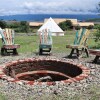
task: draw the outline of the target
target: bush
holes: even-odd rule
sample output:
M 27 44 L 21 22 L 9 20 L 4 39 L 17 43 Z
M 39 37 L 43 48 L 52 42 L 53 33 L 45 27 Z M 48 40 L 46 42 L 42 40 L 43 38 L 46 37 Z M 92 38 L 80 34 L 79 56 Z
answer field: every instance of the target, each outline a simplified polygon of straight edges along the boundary
M 96 25 L 96 27 L 95 27 L 97 30 L 95 34 L 94 35 L 96 36 L 96 40 L 94 41 L 99 41 L 100 39 L 100 25 Z
M 0 26 L 2 29 L 6 28 L 7 25 L 5 21 L 0 21 Z
M 21 32 L 27 32 L 25 33 L 29 32 L 29 24 L 25 21 L 21 21 L 20 24 L 20 28 Z
M 80 30 L 81 27 L 80 26 L 76 26 L 75 28 L 76 30 Z
M 86 28 L 90 30 L 91 29 L 93 29 L 93 25 L 90 25 Z
M 16 31 L 14 32 L 22 32 L 20 33 L 24 32 L 22 33 L 26 32 L 25 33 L 29 32 L 29 26 L 28 22 L 24 21 L 19 22 L 15 21 L 16 22 L 12 22 L 7 24 L 7 28 L 12 28 Z
M 72 22 L 70 20 L 66 20 L 66 21 L 59 23 L 59 25 L 63 31 L 65 31 L 72 28 Z

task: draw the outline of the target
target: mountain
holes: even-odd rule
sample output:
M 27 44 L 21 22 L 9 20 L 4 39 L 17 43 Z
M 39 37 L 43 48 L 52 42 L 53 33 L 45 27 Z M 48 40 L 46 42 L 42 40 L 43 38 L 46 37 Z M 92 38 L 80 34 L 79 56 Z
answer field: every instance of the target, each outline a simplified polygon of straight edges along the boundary
M 93 14 L 89 15 L 81 14 L 82 15 L 76 14 L 78 15 L 72 14 L 24 14 L 22 15 L 14 15 L 4 16 L 0 16 L 0 20 L 5 20 L 6 21 L 11 20 L 24 21 L 42 21 L 46 18 L 51 18 L 49 17 L 56 18 L 70 18 L 77 19 L 83 21 L 90 19 L 100 18 L 100 16 L 98 15 L 91 15 Z

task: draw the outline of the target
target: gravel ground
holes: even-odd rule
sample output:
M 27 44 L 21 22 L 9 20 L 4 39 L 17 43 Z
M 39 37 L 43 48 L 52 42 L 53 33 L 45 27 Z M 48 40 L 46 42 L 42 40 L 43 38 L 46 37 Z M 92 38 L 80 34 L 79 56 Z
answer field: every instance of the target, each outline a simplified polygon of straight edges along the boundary
M 9 82 L 6 80 L 4 80 L 0 79 L 0 93 L 4 95 L 6 98 L 6 100 L 48 100 L 46 99 L 51 100 L 100 100 L 100 63 L 96 64 L 92 64 L 91 62 L 94 58 L 94 56 L 90 55 L 92 56 L 88 58 L 74 59 L 68 59 L 66 56 L 68 55 L 65 53 L 55 53 L 50 57 L 54 57 L 56 58 L 70 60 L 76 63 L 81 63 L 90 69 L 90 74 L 87 78 L 82 80 L 78 82 L 59 85 L 60 84 L 48 86 L 45 85 L 41 86 L 37 85 L 37 86 L 22 85 L 10 82 Z M 0 65 L 2 65 L 6 62 L 8 62 L 14 60 L 22 59 L 26 58 L 39 57 L 34 54 L 30 53 L 32 54 L 19 54 L 19 56 L 10 56 L 0 57 Z

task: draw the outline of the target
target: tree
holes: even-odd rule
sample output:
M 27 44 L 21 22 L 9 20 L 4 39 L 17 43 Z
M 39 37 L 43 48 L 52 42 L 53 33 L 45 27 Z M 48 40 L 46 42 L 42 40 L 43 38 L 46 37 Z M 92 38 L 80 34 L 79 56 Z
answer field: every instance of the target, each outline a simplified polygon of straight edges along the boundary
M 96 25 L 96 28 L 97 30 L 95 34 L 96 37 L 96 41 L 100 40 L 100 25 Z M 100 11 L 100 1 L 98 4 L 98 9 L 97 7 L 99 13 Z
M 61 22 L 60 24 L 59 22 L 59 27 L 64 31 L 68 29 L 65 23 L 66 22 Z
M 20 23 L 16 21 L 9 24 L 8 22 L 7 27 L 10 28 L 14 28 L 15 29 L 20 27 Z
M 69 29 L 72 28 L 72 24 L 71 20 L 67 20 L 65 21 L 66 25 Z
M 80 30 L 81 27 L 79 25 L 75 27 L 76 30 Z
M 90 30 L 93 29 L 93 25 L 90 25 L 86 28 Z
M 72 22 L 70 20 L 66 20 L 66 21 L 59 23 L 59 26 L 63 29 L 61 30 L 65 31 L 72 28 Z
M 21 32 L 27 32 L 25 33 L 29 32 L 29 26 L 28 22 L 24 21 L 22 21 L 21 20 L 20 25 Z
M 96 25 L 95 27 L 97 30 L 95 34 L 96 38 L 95 42 L 96 41 L 100 40 L 100 25 Z
M 5 21 L 0 21 L 0 26 L 2 29 L 6 28 L 7 25 Z

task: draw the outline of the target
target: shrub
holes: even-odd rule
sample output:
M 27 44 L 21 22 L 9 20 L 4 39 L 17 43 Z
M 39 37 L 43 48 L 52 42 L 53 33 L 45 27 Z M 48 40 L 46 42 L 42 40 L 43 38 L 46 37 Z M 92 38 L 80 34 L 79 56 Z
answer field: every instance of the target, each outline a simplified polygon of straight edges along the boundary
M 86 28 L 89 29 L 93 29 L 93 25 L 90 25 Z
M 72 28 L 72 22 L 70 20 L 66 20 L 66 21 L 59 23 L 59 25 L 63 31 L 65 31 Z
M 94 35 L 96 36 L 96 40 L 94 41 L 96 41 L 100 40 L 100 25 L 96 25 L 96 27 L 95 27 L 97 30 L 95 34 Z
M 6 28 L 7 25 L 5 21 L 0 21 L 0 26 L 2 29 Z

